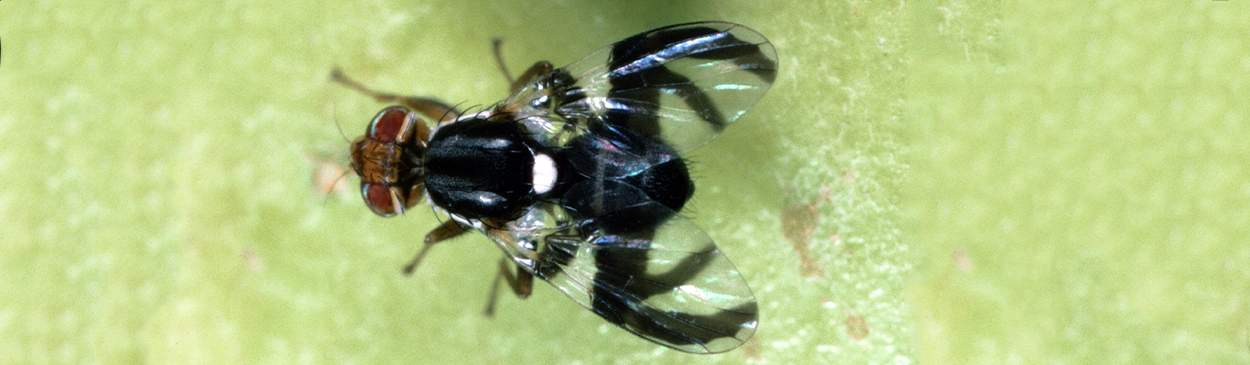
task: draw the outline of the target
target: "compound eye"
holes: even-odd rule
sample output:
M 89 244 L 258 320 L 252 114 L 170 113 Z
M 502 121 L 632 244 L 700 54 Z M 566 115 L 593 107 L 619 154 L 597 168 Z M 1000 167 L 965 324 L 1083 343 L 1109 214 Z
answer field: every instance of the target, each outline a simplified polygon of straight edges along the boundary
M 381 111 L 372 121 L 367 132 L 369 138 L 381 143 L 391 143 L 399 140 L 408 129 L 408 125 L 414 121 L 408 117 L 412 113 L 404 107 L 396 106 L 392 106 Z
M 402 214 L 405 206 L 400 200 L 401 198 L 400 194 L 384 184 L 368 183 L 362 183 L 362 195 L 366 203 L 374 213 L 384 217 L 392 217 L 398 214 Z

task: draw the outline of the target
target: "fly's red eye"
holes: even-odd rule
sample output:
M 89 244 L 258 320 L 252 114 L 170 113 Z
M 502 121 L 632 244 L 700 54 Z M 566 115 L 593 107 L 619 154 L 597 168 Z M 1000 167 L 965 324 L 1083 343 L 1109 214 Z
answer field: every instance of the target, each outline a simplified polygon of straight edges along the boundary
M 408 119 L 409 110 L 401 107 L 389 107 L 380 112 L 374 119 L 370 125 L 368 132 L 370 138 L 382 143 L 388 143 L 395 142 L 403 132 Z
M 393 195 L 391 189 L 387 186 L 383 184 L 365 183 L 362 186 L 362 195 L 366 203 L 374 213 L 384 217 L 390 217 L 401 213 L 398 209 L 395 204 L 397 197 Z
M 511 85 L 511 95 L 474 113 L 422 96 L 403 96 L 377 91 L 332 70 L 332 80 L 392 106 L 375 114 L 364 135 L 350 147 L 365 202 L 373 212 L 384 217 L 398 216 L 425 199 L 435 213 L 451 218 L 424 236 L 424 244 L 403 271 L 410 275 L 433 245 L 475 230 L 493 240 L 506 256 L 494 283 L 506 277 L 513 292 L 523 299 L 530 294 L 536 276 L 612 324 L 651 342 L 685 352 L 699 354 L 723 353 L 747 343 L 747 351 L 757 351 L 758 341 L 750 342 L 759 324 L 759 305 L 747 282 L 705 231 L 681 214 L 696 190 L 685 154 L 711 141 L 755 104 L 776 80 L 779 62 L 774 46 L 766 37 L 743 25 L 715 21 L 678 24 L 643 32 L 604 47 L 561 69 L 541 60 L 512 81 L 496 40 L 494 57 Z M 496 300 L 494 286 L 485 313 L 491 314 Z M 801 270 L 811 261 L 800 251 Z M 816 216 L 816 202 L 804 205 Z

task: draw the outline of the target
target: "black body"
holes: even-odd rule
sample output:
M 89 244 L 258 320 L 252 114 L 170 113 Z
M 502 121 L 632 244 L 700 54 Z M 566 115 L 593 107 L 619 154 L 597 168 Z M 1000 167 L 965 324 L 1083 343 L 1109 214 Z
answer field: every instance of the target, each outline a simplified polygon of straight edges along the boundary
M 455 122 L 438 129 L 428 144 L 423 165 L 425 169 L 425 186 L 432 202 L 453 214 L 472 219 L 490 219 L 505 220 L 512 219 L 533 202 L 532 176 L 534 163 L 534 151 L 526 144 L 517 124 L 496 122 L 485 119 L 472 119 Z
M 682 209 L 695 190 L 684 161 L 671 148 L 646 136 L 606 124 L 594 124 L 589 133 L 574 139 L 561 155 L 560 162 L 567 162 L 576 175 L 565 181 L 569 185 L 559 202 L 583 221 L 582 229 L 588 231 L 601 230 L 607 234 L 649 231 Z
M 352 149 L 366 202 L 376 213 L 390 216 L 419 199 L 422 187 L 431 204 L 454 218 L 426 235 L 425 245 L 406 270 L 411 271 L 431 245 L 474 228 L 492 239 L 516 265 L 515 277 L 502 266 L 495 285 L 505 279 L 520 297 L 529 295 L 529 282 L 537 276 L 604 319 L 647 340 L 685 352 L 712 354 L 732 350 L 750 339 L 757 327 L 758 306 L 747 282 L 704 231 L 680 214 L 695 190 L 683 155 L 712 140 L 763 96 L 777 76 L 777 55 L 771 43 L 760 33 L 735 23 L 701 22 L 669 26 L 644 32 L 603 48 L 558 70 L 540 61 L 513 84 L 513 94 L 485 112 L 464 116 L 447 105 L 425 98 L 395 98 L 440 122 L 432 132 L 405 114 L 403 123 L 387 112 L 376 117 L 363 148 Z M 550 157 L 556 174 L 550 189 L 535 190 L 535 167 L 543 168 L 538 155 Z M 371 92 L 354 82 L 342 81 L 381 99 L 395 96 Z M 406 132 L 417 137 L 400 147 L 405 138 L 382 138 Z M 412 166 L 396 164 L 400 150 Z
M 595 124 L 589 132 L 575 139 L 565 148 L 545 149 L 526 139 L 515 122 L 469 119 L 450 124 L 437 130 L 428 145 L 423 165 L 425 186 L 432 202 L 454 214 L 467 218 L 505 221 L 515 218 L 539 198 L 550 197 L 584 222 L 583 230 L 601 230 L 610 234 L 649 230 L 682 209 L 695 190 L 685 162 L 664 144 L 642 135 L 603 124 Z M 542 197 L 536 196 L 532 184 L 535 153 L 552 156 L 559 174 L 553 189 Z

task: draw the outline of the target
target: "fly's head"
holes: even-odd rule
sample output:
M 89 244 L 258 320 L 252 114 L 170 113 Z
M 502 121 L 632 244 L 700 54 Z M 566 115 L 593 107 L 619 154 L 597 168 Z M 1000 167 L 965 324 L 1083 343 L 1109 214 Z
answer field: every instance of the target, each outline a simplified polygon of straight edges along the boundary
M 351 144 L 352 167 L 361 179 L 361 191 L 363 199 L 374 213 L 386 217 L 398 215 L 420 202 L 424 189 L 423 179 L 424 175 L 422 164 L 430 131 L 415 112 L 400 106 L 391 106 L 379 112 L 372 121 L 363 136 L 359 137 Z

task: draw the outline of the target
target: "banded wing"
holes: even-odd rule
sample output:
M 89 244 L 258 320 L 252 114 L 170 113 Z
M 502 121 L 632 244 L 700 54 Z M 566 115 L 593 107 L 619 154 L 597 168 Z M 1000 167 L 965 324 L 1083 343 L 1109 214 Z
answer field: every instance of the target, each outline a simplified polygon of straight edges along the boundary
M 585 128 L 594 122 L 622 126 L 634 132 L 655 138 L 672 147 L 680 156 L 708 142 L 755 104 L 767 91 L 775 79 L 777 70 L 777 56 L 772 44 L 762 35 L 742 25 L 722 22 L 699 22 L 668 26 L 639 34 L 602 48 L 580 60 L 553 72 L 536 83 L 546 84 L 544 93 L 526 93 L 514 96 L 513 101 L 528 104 L 538 98 L 550 95 L 555 103 L 555 112 Z
M 531 81 L 502 103 L 506 112 L 528 117 L 518 119 L 546 146 L 560 148 L 571 172 L 584 178 L 561 188 L 562 193 L 532 207 L 522 218 L 508 223 L 506 228 L 484 230 L 513 260 L 599 316 L 645 339 L 685 352 L 714 354 L 737 348 L 754 334 L 758 318 L 757 303 L 745 280 L 702 229 L 676 213 L 694 191 L 681 156 L 711 140 L 758 101 L 775 80 L 777 65 L 775 49 L 762 35 L 741 25 L 719 22 L 701 22 L 671 26 L 645 32 L 600 49 L 581 60 Z
M 732 350 L 750 338 L 756 329 L 758 314 L 757 304 L 749 286 L 730 261 L 717 248 L 711 238 L 692 222 L 674 213 L 665 222 L 649 229 L 634 229 L 610 233 L 594 220 L 583 221 L 559 231 L 549 231 L 542 237 L 524 237 L 542 242 L 536 260 L 529 262 L 534 273 L 586 308 L 610 322 L 646 339 L 681 351 L 695 353 L 717 353 Z M 515 242 L 522 237 L 500 237 L 520 231 L 494 231 L 491 239 Z M 668 208 L 656 202 L 648 202 L 649 207 L 633 207 L 647 210 Z M 601 219 L 616 220 L 613 214 L 605 214 Z M 623 209 L 619 213 L 628 214 L 632 209 Z M 546 228 L 559 225 L 547 223 Z

